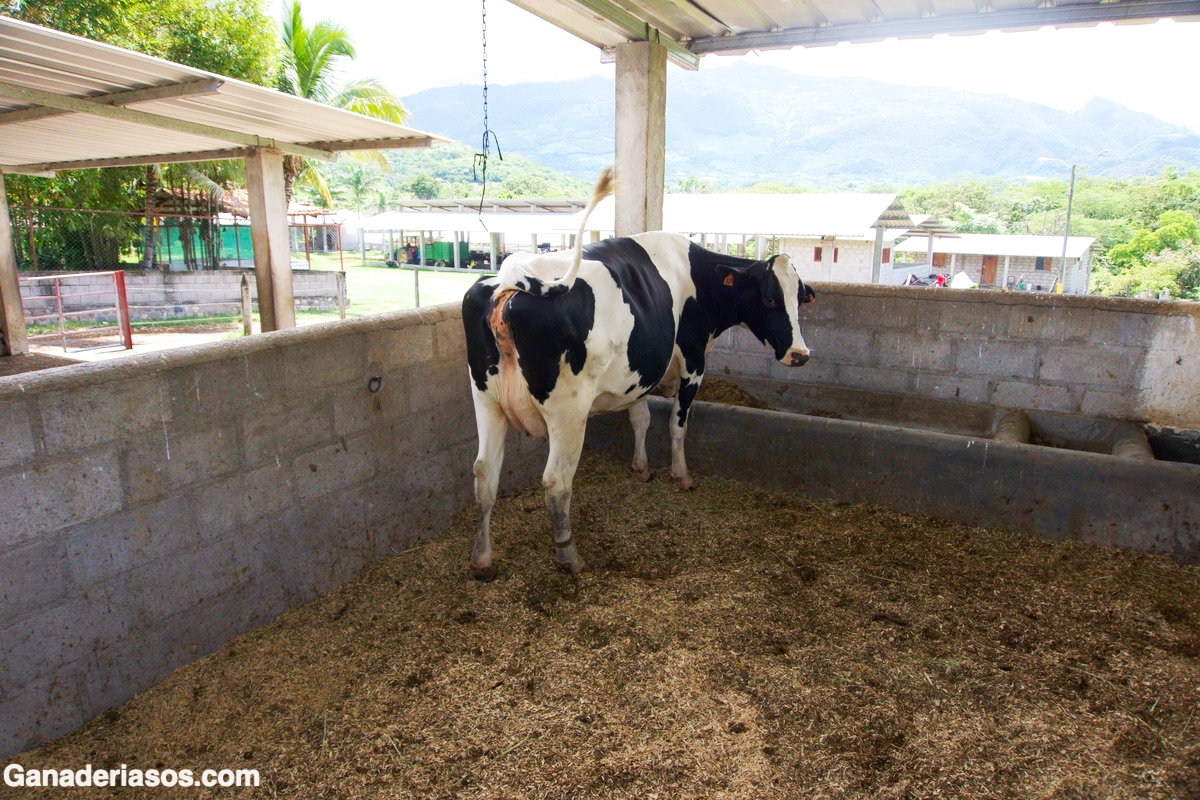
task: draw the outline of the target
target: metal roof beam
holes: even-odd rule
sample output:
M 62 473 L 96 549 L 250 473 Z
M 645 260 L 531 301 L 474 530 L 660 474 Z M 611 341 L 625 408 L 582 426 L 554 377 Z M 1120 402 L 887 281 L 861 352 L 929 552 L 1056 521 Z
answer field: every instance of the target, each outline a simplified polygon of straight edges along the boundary
M 980 33 L 991 30 L 1033 29 L 1048 26 L 1073 25 L 1093 25 L 1103 22 L 1148 21 L 1166 18 L 1200 17 L 1200 0 L 1123 0 L 1093 5 L 1064 5 L 1052 8 L 1020 9 L 921 18 L 887 20 L 882 22 L 833 25 L 816 28 L 789 29 L 775 32 L 751 32 L 730 36 L 697 38 L 690 43 L 690 50 L 698 55 L 722 52 L 832 45 L 844 42 L 867 42 L 893 38 L 924 38 L 943 33 L 952 34 Z
M 115 106 L 126 106 L 139 103 L 215 94 L 225 82 L 214 78 L 175 83 L 134 90 L 129 90 L 84 98 L 89 102 Z M 35 107 L 0 113 L 0 125 L 12 124 L 72 113 L 68 110 L 40 105 Z
M 0 171 L 33 174 L 63 170 L 133 166 L 174 163 L 196 162 L 245 158 L 250 152 L 252 148 L 230 148 L 224 149 L 179 153 L 77 160 L 29 164 L 18 167 L 0 166 Z
M 394 138 L 371 139 L 348 141 L 333 141 L 311 142 L 305 143 L 306 146 L 333 153 L 340 152 L 371 150 L 381 150 L 430 147 L 433 143 L 433 137 L 392 137 Z
M 692 51 L 668 37 L 659 36 L 658 31 L 636 16 L 608 0 L 572 0 L 576 3 L 609 23 L 632 41 L 655 41 L 663 45 L 667 50 L 668 59 L 685 69 L 696 71 L 699 67 L 699 57 Z
M 54 171 L 41 168 L 37 166 L 31 167 L 26 166 L 22 167 L 0 166 L 0 174 L 11 174 L 50 178 L 57 177 Z
M 101 103 L 77 97 L 57 94 L 0 81 L 0 96 L 35 105 L 46 106 L 74 113 L 85 113 L 116 121 L 160 128 L 173 131 L 241 145 L 247 147 L 275 149 L 287 154 L 325 161 L 333 160 L 335 156 L 328 151 L 203 124 Z

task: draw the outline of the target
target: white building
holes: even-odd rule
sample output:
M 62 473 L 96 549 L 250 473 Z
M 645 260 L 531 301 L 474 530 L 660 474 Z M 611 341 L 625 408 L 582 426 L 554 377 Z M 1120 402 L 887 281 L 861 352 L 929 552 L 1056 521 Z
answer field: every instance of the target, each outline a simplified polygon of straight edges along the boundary
M 982 287 L 1001 288 L 1014 291 L 1054 291 L 1061 271 L 1064 240 L 1060 236 L 964 234 L 951 238 L 934 237 L 932 245 L 932 264 L 928 260 L 929 240 L 925 237 L 910 237 L 895 247 L 891 268 L 884 271 L 883 282 L 900 284 L 912 273 L 922 278 L 933 273 L 954 275 L 962 271 Z M 1063 292 L 1070 294 L 1086 294 L 1090 277 L 1095 239 L 1090 237 L 1068 237 L 1066 251 L 1066 271 Z

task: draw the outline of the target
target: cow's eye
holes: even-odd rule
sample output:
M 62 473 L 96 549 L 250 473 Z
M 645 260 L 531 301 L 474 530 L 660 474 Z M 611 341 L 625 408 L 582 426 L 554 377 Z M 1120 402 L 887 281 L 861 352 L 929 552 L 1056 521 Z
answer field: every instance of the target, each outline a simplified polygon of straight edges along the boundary
M 769 296 L 764 299 L 764 305 L 768 308 L 775 308 L 777 305 L 777 301 L 772 297 Z

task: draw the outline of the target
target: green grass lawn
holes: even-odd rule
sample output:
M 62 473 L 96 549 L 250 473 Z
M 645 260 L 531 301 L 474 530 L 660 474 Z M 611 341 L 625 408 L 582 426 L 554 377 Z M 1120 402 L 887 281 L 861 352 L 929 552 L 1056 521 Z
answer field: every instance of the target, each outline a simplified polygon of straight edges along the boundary
M 414 270 L 374 265 L 362 266 L 359 254 L 347 252 L 345 262 L 348 300 L 347 317 L 356 317 L 416 307 Z M 465 292 L 480 276 L 482 272 L 465 270 L 461 273 L 421 271 L 419 275 L 420 303 L 422 307 L 461 301 Z M 313 270 L 339 270 L 341 265 L 336 254 L 313 254 L 312 259 Z M 306 318 L 337 318 L 337 311 L 300 312 Z

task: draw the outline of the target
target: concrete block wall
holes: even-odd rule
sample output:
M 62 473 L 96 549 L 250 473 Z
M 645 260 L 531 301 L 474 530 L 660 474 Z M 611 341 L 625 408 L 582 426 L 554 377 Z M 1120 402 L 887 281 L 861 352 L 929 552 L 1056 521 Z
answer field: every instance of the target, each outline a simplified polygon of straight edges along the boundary
M 445 530 L 450 518 L 470 502 L 476 438 L 459 310 L 445 306 L 264 334 L 246 339 L 0 379 L 0 643 L 0 756 L 7 756 L 71 729 L 153 685 L 177 667 L 213 650 L 232 637 L 355 576 L 364 565 Z M 545 462 L 545 449 L 514 435 L 507 448 L 506 486 L 535 483 Z M 378 393 L 368 390 L 371 377 L 383 379 Z M 465 580 L 469 543 L 462 554 Z
M 725 333 L 708 356 L 708 373 L 837 387 L 1111 419 L 1125 419 L 1191 429 L 1200 429 L 1200 304 L 1002 292 L 814 283 L 818 302 L 802 307 L 803 335 L 814 355 L 802 368 L 785 368 L 744 328 Z
M 127 296 L 132 320 L 139 320 L 240 312 L 242 274 L 248 275 L 252 302 L 257 303 L 257 288 L 253 270 L 238 270 L 171 272 L 131 270 L 125 273 Z M 305 310 L 336 310 L 339 285 L 345 293 L 345 275 L 335 271 L 292 271 L 293 292 L 298 308 Z M 76 273 L 62 280 L 65 290 L 64 310 L 73 311 L 115 304 L 112 277 Z M 43 273 L 37 283 L 22 283 L 22 295 L 27 300 L 53 293 L 54 273 Z M 48 299 L 42 304 L 27 304 L 29 313 L 53 313 L 54 301 Z M 93 292 L 103 293 L 98 295 L 81 296 Z

